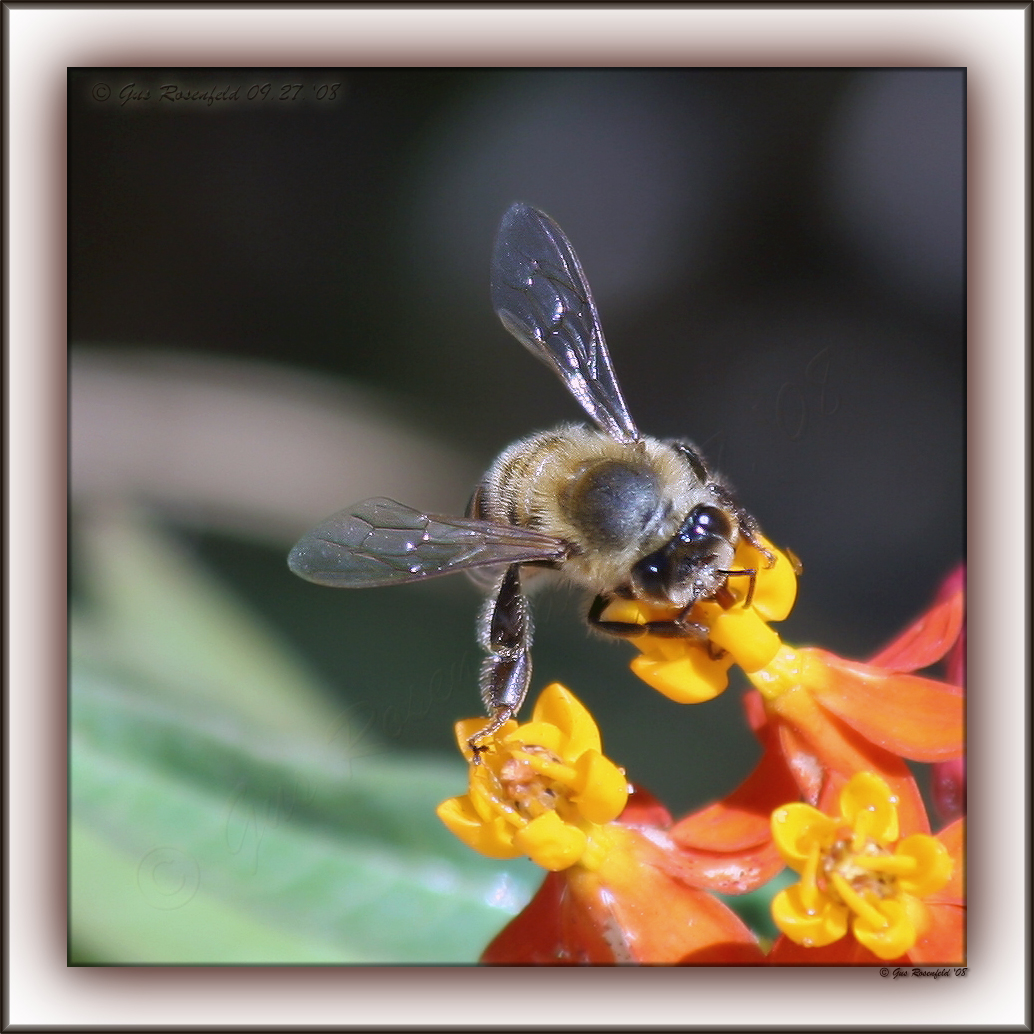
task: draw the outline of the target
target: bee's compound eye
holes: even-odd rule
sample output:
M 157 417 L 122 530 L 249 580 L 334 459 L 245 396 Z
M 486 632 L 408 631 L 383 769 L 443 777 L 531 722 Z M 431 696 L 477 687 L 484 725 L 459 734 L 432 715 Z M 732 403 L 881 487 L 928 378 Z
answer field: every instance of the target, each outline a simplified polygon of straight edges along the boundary
M 632 580 L 637 590 L 646 598 L 663 602 L 668 598 L 667 588 L 668 578 L 671 568 L 668 548 L 665 547 L 639 560 L 633 567 Z
M 679 537 L 688 542 L 715 538 L 728 539 L 731 530 L 731 526 L 727 516 L 719 509 L 713 506 L 705 505 L 699 505 L 693 509 L 687 517 Z

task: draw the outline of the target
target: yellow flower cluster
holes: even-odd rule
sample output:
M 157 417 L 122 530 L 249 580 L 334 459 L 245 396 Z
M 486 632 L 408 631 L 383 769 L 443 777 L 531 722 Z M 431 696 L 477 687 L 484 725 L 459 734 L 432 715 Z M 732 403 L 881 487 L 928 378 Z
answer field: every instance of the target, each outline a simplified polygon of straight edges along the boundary
M 603 755 L 599 731 L 591 715 L 568 690 L 556 683 L 546 688 L 537 700 L 531 721 L 520 725 L 511 718 L 484 745 L 479 764 L 470 766 L 468 794 L 445 801 L 436 811 L 445 825 L 461 840 L 489 858 L 512 858 L 525 854 L 547 870 L 558 871 L 576 864 L 596 869 L 605 855 L 611 831 L 606 827 L 623 811 L 629 794 L 624 772 Z M 484 718 L 463 720 L 455 725 L 460 751 L 466 751 L 468 741 L 484 724 Z
M 832 817 L 805 803 L 791 803 L 772 812 L 773 839 L 788 865 L 802 876 L 800 882 L 780 892 L 772 902 L 773 918 L 785 935 L 804 947 L 822 947 L 843 938 L 850 928 L 856 940 L 882 959 L 894 959 L 909 951 L 928 926 L 928 914 L 922 898 L 942 889 L 951 876 L 952 861 L 945 847 L 931 835 L 915 834 L 899 840 L 897 802 L 886 783 L 873 773 L 861 772 L 852 777 L 840 794 L 840 816 Z
M 741 538 L 735 557 L 739 569 L 757 571 L 753 580 L 744 577 L 730 578 L 727 586 L 734 602 L 728 608 L 710 600 L 696 604 L 690 617 L 710 630 L 708 642 L 692 638 L 671 638 L 646 634 L 632 641 L 643 652 L 631 662 L 631 669 L 640 679 L 678 703 L 698 703 L 714 698 L 728 686 L 728 670 L 735 662 L 747 673 L 760 671 L 776 657 L 782 646 L 779 636 L 767 623 L 784 619 L 792 610 L 796 596 L 796 568 L 788 557 L 763 540 L 775 559 L 771 566 L 760 551 Z M 600 615 L 606 620 L 641 623 L 671 617 L 671 613 L 633 600 L 616 600 Z

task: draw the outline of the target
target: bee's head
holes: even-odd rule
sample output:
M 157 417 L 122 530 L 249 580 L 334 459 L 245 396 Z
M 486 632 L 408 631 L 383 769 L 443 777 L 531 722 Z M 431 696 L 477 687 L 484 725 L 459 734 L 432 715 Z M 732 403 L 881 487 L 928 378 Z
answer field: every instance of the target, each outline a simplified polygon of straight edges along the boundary
M 735 519 L 727 512 L 711 504 L 699 504 L 692 508 L 673 537 L 658 549 L 639 560 L 632 569 L 631 584 L 637 597 L 652 602 L 683 608 L 698 600 L 714 596 L 723 585 L 732 564 L 738 530 Z

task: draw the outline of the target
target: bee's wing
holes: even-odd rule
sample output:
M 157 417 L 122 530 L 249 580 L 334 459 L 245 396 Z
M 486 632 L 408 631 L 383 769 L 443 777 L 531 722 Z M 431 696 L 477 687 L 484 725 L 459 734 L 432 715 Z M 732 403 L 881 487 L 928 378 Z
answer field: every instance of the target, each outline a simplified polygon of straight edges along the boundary
M 496 237 L 491 266 L 491 292 L 494 309 L 508 331 L 540 359 L 554 369 L 582 407 L 599 428 L 618 441 L 631 443 L 640 437 L 617 384 L 591 292 L 575 252 L 559 226 L 544 213 L 524 203 L 516 203 L 505 213 Z
M 332 516 L 299 540 L 288 556 L 288 567 L 296 574 L 312 582 L 337 587 L 368 587 L 415 581 L 477 567 L 535 561 L 562 561 L 569 551 L 561 540 L 527 529 L 472 519 L 428 515 L 387 498 L 372 498 L 359 503 Z

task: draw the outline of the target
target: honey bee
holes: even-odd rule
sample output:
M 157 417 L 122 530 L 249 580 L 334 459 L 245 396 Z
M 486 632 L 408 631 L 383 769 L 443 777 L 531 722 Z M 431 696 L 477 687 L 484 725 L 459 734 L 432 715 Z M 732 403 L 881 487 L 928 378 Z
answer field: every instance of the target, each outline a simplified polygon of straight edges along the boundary
M 732 605 L 727 579 L 738 575 L 751 579 L 744 603 L 749 606 L 757 570 L 734 568 L 734 552 L 741 537 L 757 549 L 770 567 L 775 557 L 763 544 L 756 519 L 743 509 L 693 444 L 682 439 L 660 440 L 642 435 L 629 414 L 616 379 L 589 286 L 570 242 L 550 216 L 524 203 L 515 203 L 504 215 L 495 240 L 491 266 L 491 295 L 494 309 L 507 330 L 560 377 L 593 425 L 567 423 L 513 443 L 496 459 L 473 494 L 464 517 L 430 515 L 383 497 L 366 500 L 335 514 L 300 539 L 289 554 L 289 569 L 307 580 L 327 586 L 362 587 L 404 583 L 465 570 L 493 588 L 480 614 L 477 639 L 485 654 L 479 674 L 480 693 L 490 721 L 469 741 L 475 763 L 485 748 L 480 745 L 520 710 L 531 680 L 532 617 L 521 578 L 546 568 L 595 594 L 587 615 L 590 626 L 615 636 L 653 635 L 707 639 L 708 629 L 690 618 L 693 606 L 702 599 Z M 618 598 L 637 600 L 671 613 L 672 617 L 640 623 L 605 620 L 606 607 Z

